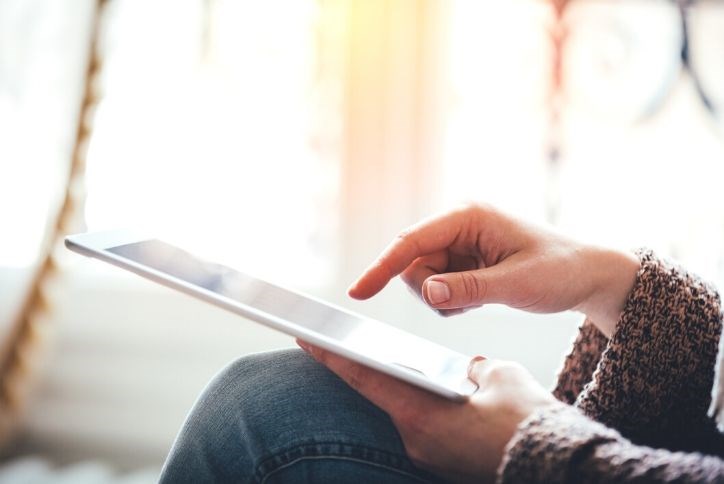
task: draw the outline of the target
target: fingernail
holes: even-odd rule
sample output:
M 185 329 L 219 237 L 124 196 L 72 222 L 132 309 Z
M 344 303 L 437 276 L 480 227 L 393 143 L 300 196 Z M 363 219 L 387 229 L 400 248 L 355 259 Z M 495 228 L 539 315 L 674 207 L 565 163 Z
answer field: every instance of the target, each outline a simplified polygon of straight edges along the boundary
M 433 304 L 440 304 L 445 302 L 450 299 L 450 291 L 448 286 L 445 282 L 437 281 L 432 280 L 434 281 L 429 281 L 426 285 L 427 299 Z
M 471 371 L 472 371 L 474 367 L 478 362 L 486 360 L 486 358 L 482 356 L 478 355 L 474 357 L 473 357 L 468 366 L 468 370 L 467 371 L 469 375 Z

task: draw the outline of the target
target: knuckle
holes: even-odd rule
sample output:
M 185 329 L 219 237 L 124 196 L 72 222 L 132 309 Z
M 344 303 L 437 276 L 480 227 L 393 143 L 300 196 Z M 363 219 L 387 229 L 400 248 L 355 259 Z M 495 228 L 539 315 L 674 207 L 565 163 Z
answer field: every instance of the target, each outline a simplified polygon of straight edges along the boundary
M 418 252 L 418 244 L 416 239 L 414 235 L 414 230 L 411 228 L 406 228 L 398 233 L 395 237 L 395 245 L 402 247 L 403 250 L 407 251 Z
M 522 369 L 521 365 L 517 363 L 509 361 L 496 361 L 491 363 L 487 372 L 487 377 L 490 383 L 501 383 L 510 380 L 516 376 Z
M 461 284 L 468 302 L 480 302 L 484 300 L 487 294 L 487 282 L 483 279 L 470 272 L 460 272 L 460 278 Z
M 426 457 L 426 453 L 423 447 L 413 440 L 409 442 L 407 441 L 403 441 L 405 448 L 405 450 L 409 458 L 415 465 L 419 466 L 427 461 Z
M 462 203 L 453 209 L 448 213 L 449 216 L 460 221 L 468 219 L 475 216 L 479 209 L 479 204 L 475 202 L 471 201 L 467 201 Z
M 498 383 L 505 380 L 505 369 L 500 366 L 492 366 L 487 373 L 487 378 L 490 383 Z
M 425 434 L 427 429 L 430 424 L 430 420 L 434 418 L 431 414 L 420 407 L 416 405 L 409 405 L 400 410 L 395 417 L 395 425 L 412 440 L 420 440 Z
M 465 214 L 472 215 L 482 213 L 486 213 L 491 211 L 492 207 L 488 204 L 483 202 L 477 201 L 467 201 L 461 206 L 460 211 Z
M 415 430 L 418 424 L 417 419 L 418 416 L 415 411 L 412 407 L 407 407 L 398 412 L 395 416 L 395 422 L 397 426 L 403 429 L 407 432 L 411 432 Z
M 417 465 L 419 465 L 429 461 L 430 453 L 425 443 L 425 438 L 416 431 L 404 428 L 398 429 L 407 455 L 410 460 Z
M 415 275 L 413 270 L 409 268 L 408 268 L 400 274 L 400 277 L 403 282 L 408 286 L 412 288 L 414 288 L 413 287 L 415 283 Z
M 396 240 L 400 241 L 404 241 L 408 239 L 411 233 L 411 232 L 410 228 L 406 228 L 397 233 L 395 237 Z
M 395 236 L 394 241 L 394 245 L 406 247 L 411 243 L 412 236 L 412 232 L 410 228 L 406 228 L 401 231 Z

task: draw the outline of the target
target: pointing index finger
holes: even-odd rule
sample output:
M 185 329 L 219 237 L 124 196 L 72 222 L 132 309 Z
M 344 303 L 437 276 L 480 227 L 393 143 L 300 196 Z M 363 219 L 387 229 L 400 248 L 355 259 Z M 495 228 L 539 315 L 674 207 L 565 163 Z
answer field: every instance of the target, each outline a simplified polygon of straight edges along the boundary
M 357 280 L 348 290 L 348 294 L 355 299 L 366 299 L 378 293 L 393 278 L 401 273 L 415 260 L 419 257 L 427 255 L 449 247 L 453 243 L 460 233 L 461 225 L 460 220 L 461 214 L 457 213 L 452 215 L 448 214 L 422 221 L 399 234 L 372 264 Z

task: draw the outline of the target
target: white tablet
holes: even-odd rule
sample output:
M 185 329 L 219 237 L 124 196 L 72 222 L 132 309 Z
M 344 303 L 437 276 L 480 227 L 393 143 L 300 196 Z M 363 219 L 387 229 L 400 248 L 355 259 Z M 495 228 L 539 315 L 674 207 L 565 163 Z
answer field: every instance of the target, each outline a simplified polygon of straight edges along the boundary
M 465 401 L 478 387 L 466 377 L 469 357 L 389 325 L 349 311 L 326 302 L 272 284 L 222 265 L 201 259 L 186 251 L 157 239 L 144 237 L 127 231 L 112 231 L 73 235 L 65 239 L 66 247 L 76 252 L 102 260 L 270 327 L 318 346 L 452 400 Z

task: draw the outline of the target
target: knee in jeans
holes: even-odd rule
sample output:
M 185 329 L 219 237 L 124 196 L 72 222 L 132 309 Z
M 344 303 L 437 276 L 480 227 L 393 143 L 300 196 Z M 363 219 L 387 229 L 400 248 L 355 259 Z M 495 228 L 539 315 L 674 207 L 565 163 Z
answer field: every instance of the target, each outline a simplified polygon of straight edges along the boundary
M 253 421 L 258 416 L 267 414 L 278 400 L 278 396 L 287 393 L 309 372 L 326 371 L 300 350 L 283 350 L 251 355 L 240 358 L 229 364 L 214 377 L 198 401 L 194 412 L 197 422 L 207 428 L 216 428 L 220 425 L 238 424 L 245 420 Z

